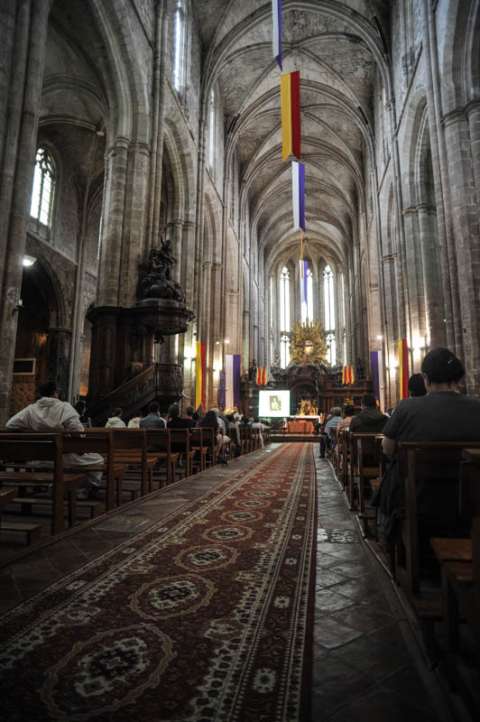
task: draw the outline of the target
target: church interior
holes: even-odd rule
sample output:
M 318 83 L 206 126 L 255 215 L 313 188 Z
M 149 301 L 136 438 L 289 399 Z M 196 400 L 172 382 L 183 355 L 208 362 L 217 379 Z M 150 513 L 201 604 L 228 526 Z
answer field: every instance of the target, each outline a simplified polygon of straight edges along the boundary
M 175 720 L 187 722 L 383 722 L 472 722 L 480 712 L 480 230 L 480 0 L 3 0 L 0 4 L 0 665 L 2 704 L 6 720 Z

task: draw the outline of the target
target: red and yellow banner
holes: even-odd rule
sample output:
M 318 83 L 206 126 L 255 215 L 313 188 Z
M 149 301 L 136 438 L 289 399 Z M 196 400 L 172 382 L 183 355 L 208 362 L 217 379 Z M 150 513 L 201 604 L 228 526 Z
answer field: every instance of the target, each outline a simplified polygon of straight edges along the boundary
M 300 71 L 296 71 L 286 74 L 282 74 L 280 83 L 282 138 L 282 159 L 285 160 L 292 156 L 300 160 L 301 152 L 301 126 L 300 103 Z
M 195 373 L 195 406 L 197 409 L 201 406 L 205 412 L 206 408 L 206 349 L 204 343 L 197 341 L 196 346 Z
M 344 366 L 342 369 L 342 385 L 351 385 L 355 383 L 355 372 L 354 367 L 350 365 L 351 366 Z
M 409 351 L 406 339 L 400 339 L 397 343 L 397 350 L 399 369 L 399 395 L 400 399 L 408 398 L 409 363 L 408 355 Z
M 265 367 L 258 367 L 257 370 L 256 383 L 259 387 L 260 386 L 266 385 L 267 381 L 267 368 Z

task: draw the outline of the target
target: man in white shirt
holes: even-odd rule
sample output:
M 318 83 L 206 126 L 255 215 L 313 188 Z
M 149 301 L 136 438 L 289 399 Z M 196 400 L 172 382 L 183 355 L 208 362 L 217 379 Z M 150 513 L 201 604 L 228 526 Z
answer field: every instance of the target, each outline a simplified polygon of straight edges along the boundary
M 79 415 L 72 405 L 59 399 L 58 390 L 54 382 L 48 382 L 39 386 L 39 399 L 16 414 L 7 422 L 6 427 L 9 431 L 29 432 L 28 431 L 51 433 L 62 431 L 69 431 L 73 432 L 84 431 L 84 427 L 80 421 Z M 64 466 L 94 466 L 103 465 L 103 457 L 95 453 L 88 453 L 84 454 L 64 454 Z M 98 489 L 102 476 L 101 472 L 91 472 L 85 475 L 85 488 L 79 491 L 78 498 L 86 498 L 90 493 L 93 497 Z

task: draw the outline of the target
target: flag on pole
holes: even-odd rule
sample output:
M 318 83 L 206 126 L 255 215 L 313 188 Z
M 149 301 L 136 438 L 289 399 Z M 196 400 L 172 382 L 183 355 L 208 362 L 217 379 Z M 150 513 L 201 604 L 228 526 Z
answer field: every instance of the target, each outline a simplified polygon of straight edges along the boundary
M 301 131 L 300 108 L 300 71 L 294 71 L 290 73 L 282 74 L 280 82 L 282 138 L 282 159 L 285 160 L 292 156 L 300 159 L 301 151 Z
M 202 407 L 205 411 L 206 407 L 206 351 L 205 344 L 197 340 L 196 347 L 195 372 L 195 400 L 196 408 Z
M 400 399 L 408 398 L 408 382 L 409 376 L 408 349 L 407 340 L 404 338 L 397 341 L 397 349 L 399 368 L 399 393 Z
M 299 229 L 305 232 L 305 167 L 303 163 L 293 160 L 291 165 L 292 169 L 292 194 L 293 216 L 293 226 L 295 230 Z
M 272 20 L 273 24 L 272 41 L 273 55 L 281 71 L 283 67 L 282 64 L 282 0 L 272 0 Z

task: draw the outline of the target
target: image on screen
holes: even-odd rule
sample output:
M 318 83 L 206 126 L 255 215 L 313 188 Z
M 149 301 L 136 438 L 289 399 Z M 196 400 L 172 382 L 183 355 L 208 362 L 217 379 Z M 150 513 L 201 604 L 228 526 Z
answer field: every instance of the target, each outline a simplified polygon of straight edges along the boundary
M 261 390 L 259 393 L 259 417 L 285 417 L 290 415 L 290 391 L 286 390 Z

